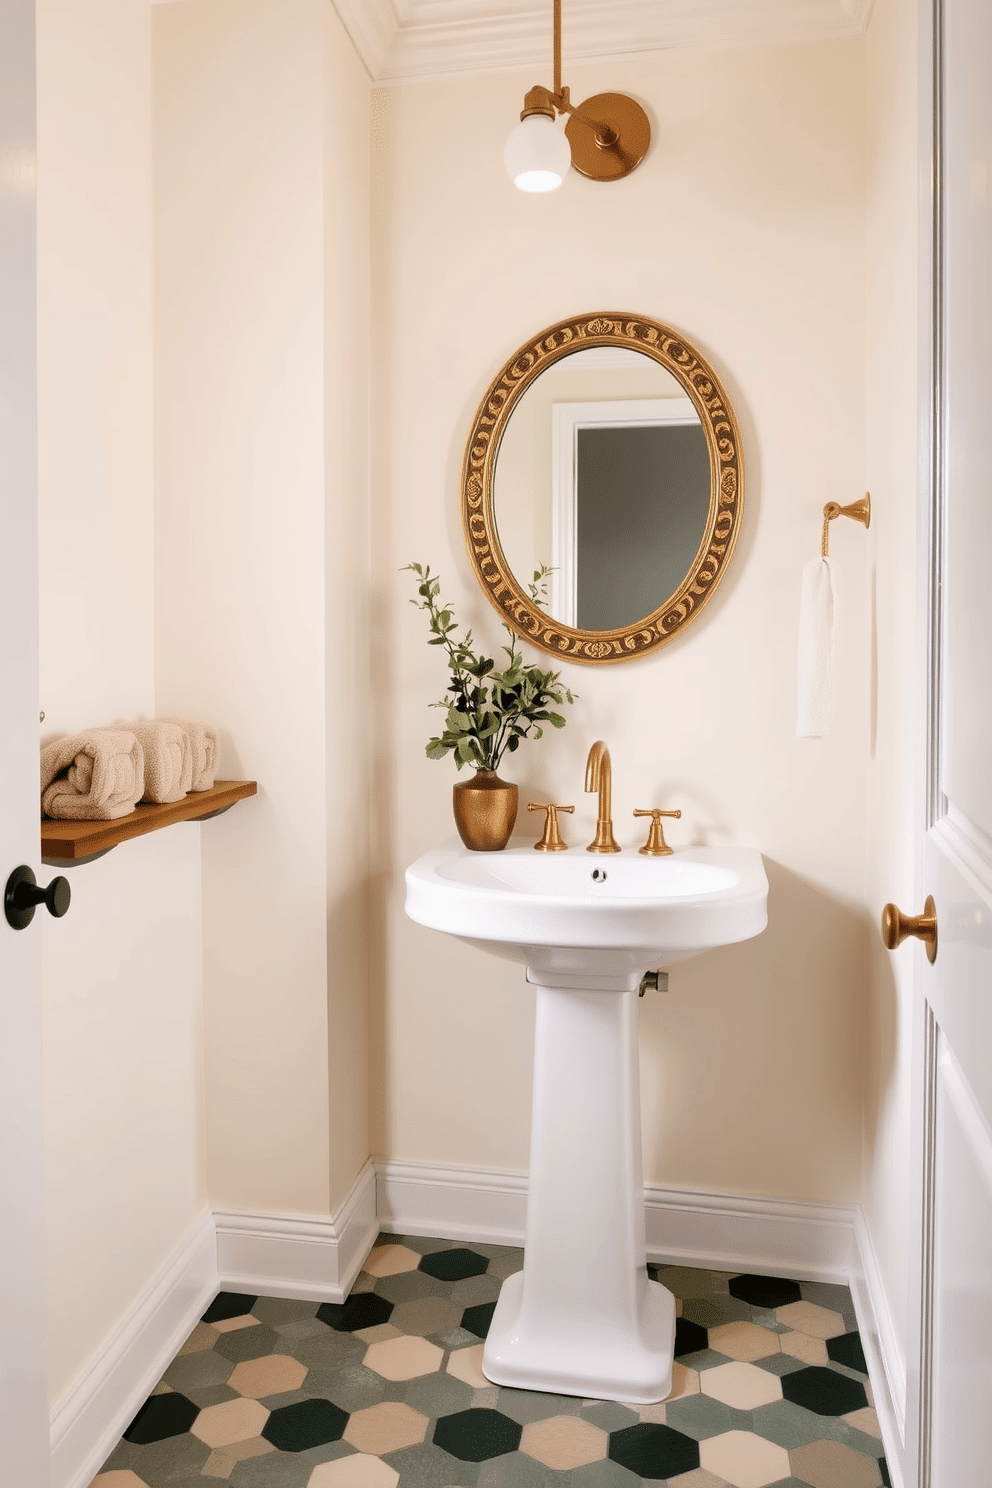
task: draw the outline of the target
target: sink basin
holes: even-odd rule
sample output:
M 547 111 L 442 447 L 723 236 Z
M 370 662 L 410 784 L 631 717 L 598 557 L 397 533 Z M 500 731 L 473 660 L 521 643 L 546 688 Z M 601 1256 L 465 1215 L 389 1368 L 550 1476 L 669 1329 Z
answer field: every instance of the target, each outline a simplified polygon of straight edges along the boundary
M 766 928 L 767 883 L 759 852 L 746 847 L 698 847 L 658 859 L 631 852 L 615 855 L 591 854 L 580 848 L 554 854 L 536 853 L 530 843 L 494 853 L 474 853 L 453 841 L 425 854 L 407 870 L 406 914 L 423 925 L 484 945 L 489 951 L 537 968 L 569 975 L 589 971 L 626 976 L 653 965 L 671 965 L 711 948 L 751 938 Z
M 536 995 L 532 1123 L 524 1267 L 503 1283 L 485 1344 L 481 1369 L 496 1385 L 644 1404 L 664 1399 L 671 1388 L 676 1305 L 670 1292 L 647 1276 L 638 1076 L 638 990 L 645 970 L 674 964 L 703 951 L 756 936 L 766 927 L 767 882 L 758 851 L 737 847 L 693 848 L 659 859 L 634 852 L 598 856 L 579 849 L 553 854 L 536 853 L 531 843 L 495 853 L 474 853 L 453 841 L 425 854 L 407 870 L 406 914 L 421 924 L 525 965 Z

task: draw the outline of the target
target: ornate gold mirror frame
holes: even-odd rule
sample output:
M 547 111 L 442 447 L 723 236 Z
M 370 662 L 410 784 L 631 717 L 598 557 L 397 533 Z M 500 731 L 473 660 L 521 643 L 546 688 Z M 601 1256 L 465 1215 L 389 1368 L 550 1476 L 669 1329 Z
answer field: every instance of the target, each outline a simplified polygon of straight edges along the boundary
M 638 657 L 674 639 L 702 608 L 723 576 L 739 534 L 744 498 L 744 475 L 740 436 L 735 417 L 719 379 L 699 352 L 673 329 L 644 317 L 609 312 L 581 316 L 553 325 L 520 349 L 504 366 L 482 400 L 469 437 L 463 469 L 463 529 L 478 580 L 503 619 L 526 640 L 557 657 L 581 663 L 613 663 Z M 500 442 L 516 403 L 535 379 L 556 361 L 580 350 L 602 346 L 625 347 L 655 359 L 680 382 L 697 409 L 707 441 L 711 474 L 709 509 L 705 531 L 694 560 L 681 585 L 657 610 L 625 628 L 597 632 L 573 628 L 552 620 L 520 587 L 501 549 L 493 508 L 494 473 Z

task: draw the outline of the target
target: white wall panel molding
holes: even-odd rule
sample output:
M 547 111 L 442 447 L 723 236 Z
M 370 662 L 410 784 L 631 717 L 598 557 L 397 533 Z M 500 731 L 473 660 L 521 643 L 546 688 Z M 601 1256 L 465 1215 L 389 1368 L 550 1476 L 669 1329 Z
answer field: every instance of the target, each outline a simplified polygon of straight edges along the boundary
M 851 1272 L 855 1207 L 711 1193 L 645 1186 L 645 1204 L 648 1258 L 654 1261 L 789 1274 L 812 1279 L 846 1282 Z M 523 1244 L 527 1186 L 526 1174 L 384 1160 L 376 1162 L 379 1221 L 383 1230 L 497 1244 Z
M 886 1451 L 886 1462 L 893 1488 L 903 1488 L 905 1477 L 903 1466 L 905 1455 L 907 1374 L 905 1358 L 896 1333 L 868 1229 L 860 1207 L 856 1213 L 854 1228 L 854 1249 L 849 1283 L 858 1321 L 860 1336 L 872 1384 L 875 1409 L 879 1419 Z
M 336 0 L 336 9 L 373 80 L 379 82 L 535 66 L 551 69 L 551 8 L 546 0 L 491 0 L 483 7 L 473 0 Z M 703 0 L 611 0 L 609 7 L 589 0 L 570 0 L 563 19 L 564 64 L 630 57 L 677 47 L 758 45 L 781 42 L 801 42 L 860 35 L 867 27 L 873 0 Z
M 181 1346 L 217 1290 L 216 1244 L 213 1216 L 206 1210 L 66 1394 L 54 1405 L 51 1418 L 52 1488 L 85 1488 L 119 1440 L 122 1433 Z
M 218 1274 L 221 1287 L 255 1294 L 343 1302 L 377 1234 L 375 1171 L 371 1162 L 367 1162 L 338 1212 L 330 1218 L 316 1216 L 271 1215 L 241 1211 L 215 1211 Z

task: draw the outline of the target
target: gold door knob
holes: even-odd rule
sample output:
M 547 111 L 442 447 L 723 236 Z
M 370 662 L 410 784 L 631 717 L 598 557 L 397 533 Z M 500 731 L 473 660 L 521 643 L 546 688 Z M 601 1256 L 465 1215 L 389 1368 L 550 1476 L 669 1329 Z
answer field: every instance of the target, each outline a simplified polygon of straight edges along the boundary
M 932 963 L 936 960 L 938 937 L 936 908 L 932 895 L 927 895 L 923 914 L 915 917 L 904 915 L 894 903 L 887 903 L 882 910 L 881 923 L 881 933 L 883 942 L 888 949 L 893 950 L 907 937 L 912 936 L 920 939 L 925 943 L 928 960 Z

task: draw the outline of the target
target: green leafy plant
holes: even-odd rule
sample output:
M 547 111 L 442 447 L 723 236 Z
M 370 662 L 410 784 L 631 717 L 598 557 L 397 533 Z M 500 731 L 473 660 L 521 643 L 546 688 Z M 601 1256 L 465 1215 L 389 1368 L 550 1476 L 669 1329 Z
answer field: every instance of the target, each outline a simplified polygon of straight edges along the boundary
M 460 639 L 451 608 L 441 599 L 439 578 L 427 567 L 413 562 L 403 571 L 411 571 L 419 578 L 418 598 L 409 602 L 429 615 L 431 644 L 446 649 L 451 677 L 447 690 L 449 696 L 432 705 L 446 710 L 445 729 L 427 742 L 426 755 L 434 760 L 453 752 L 458 770 L 465 764 L 484 770 L 496 770 L 505 752 L 514 752 L 525 737 L 541 738 L 544 723 L 560 730 L 565 724 L 565 717 L 550 708 L 575 701 L 572 692 L 560 682 L 560 673 L 525 664 L 514 631 L 504 624 L 511 643 L 503 648 L 508 662 L 499 670 L 494 659 L 476 653 L 470 629 Z M 532 597 L 551 571 L 544 566 L 533 575 Z

